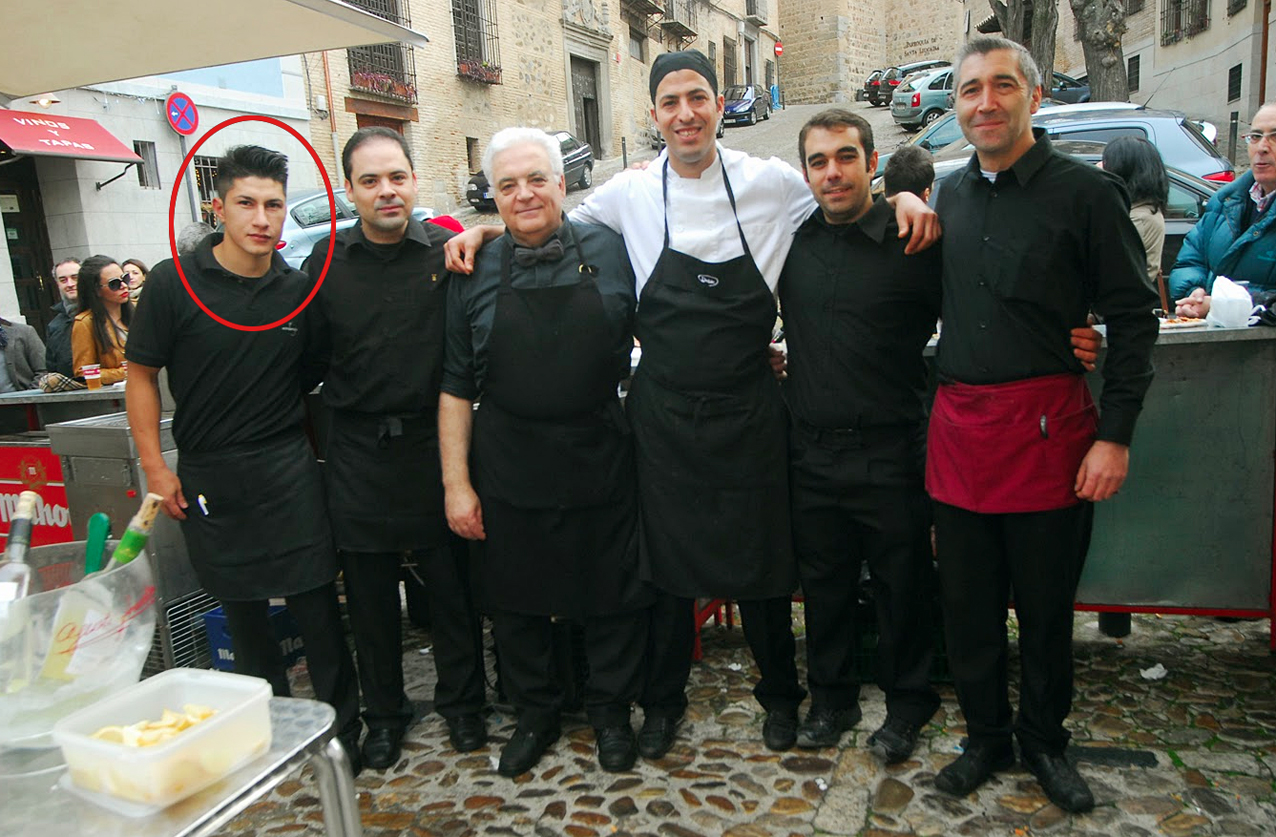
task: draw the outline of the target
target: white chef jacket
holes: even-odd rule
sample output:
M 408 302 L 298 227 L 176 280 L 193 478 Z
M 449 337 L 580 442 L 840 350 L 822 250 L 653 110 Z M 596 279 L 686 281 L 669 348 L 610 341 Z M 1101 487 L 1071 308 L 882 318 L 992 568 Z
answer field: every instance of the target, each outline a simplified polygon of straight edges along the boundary
M 735 197 L 738 216 L 752 255 L 769 288 L 774 292 L 795 232 L 817 206 L 802 175 L 789 164 L 775 157 L 764 160 L 717 144 L 718 159 L 697 178 L 684 178 L 668 168 L 668 203 L 670 241 L 672 249 L 709 263 L 723 262 L 744 254 L 721 173 L 724 163 Z M 663 249 L 664 222 L 661 177 L 668 154 L 667 148 L 644 171 L 625 170 L 601 185 L 568 215 L 573 222 L 603 224 L 623 236 L 640 295 Z

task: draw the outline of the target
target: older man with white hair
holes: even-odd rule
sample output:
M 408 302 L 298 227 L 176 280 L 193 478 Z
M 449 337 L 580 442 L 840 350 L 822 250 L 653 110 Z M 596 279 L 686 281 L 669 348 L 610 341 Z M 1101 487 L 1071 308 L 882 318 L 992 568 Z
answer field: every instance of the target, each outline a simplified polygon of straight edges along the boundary
M 517 711 L 517 729 L 502 752 L 497 772 L 512 778 L 530 769 L 558 736 L 562 694 L 552 675 L 552 620 L 569 619 L 583 623 L 589 674 L 584 697 L 602 768 L 615 772 L 632 768 L 638 749 L 628 716 L 640 689 L 649 593 L 637 579 L 638 506 L 631 437 L 618 397 L 618 383 L 628 376 L 635 300 L 633 274 L 620 236 L 604 227 L 567 221 L 561 211 L 566 189 L 559 143 L 539 129 L 509 128 L 493 136 L 482 162 L 507 231 L 478 255 L 472 278 L 449 286 L 446 357 L 439 409 L 440 446 L 448 523 L 458 535 L 482 542 L 480 565 L 484 598 L 498 645 L 503 683 Z

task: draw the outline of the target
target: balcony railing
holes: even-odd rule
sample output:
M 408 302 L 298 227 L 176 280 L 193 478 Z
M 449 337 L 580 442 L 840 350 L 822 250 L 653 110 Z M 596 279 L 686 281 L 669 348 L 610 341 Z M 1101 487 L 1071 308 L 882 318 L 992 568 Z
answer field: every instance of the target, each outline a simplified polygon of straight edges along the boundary
M 750 23 L 760 26 L 766 25 L 768 21 L 768 15 L 767 0 L 746 0 L 746 20 Z
M 350 75 L 350 86 L 352 90 L 393 99 L 410 104 L 418 102 L 414 62 L 411 48 L 402 44 L 394 43 L 349 48 L 347 52 Z
M 1195 35 L 1208 29 L 1210 22 L 1208 0 L 1167 0 L 1161 12 L 1161 44 L 1165 46 Z
M 487 84 L 501 84 L 501 76 L 499 40 L 497 27 L 496 6 L 494 0 L 452 0 L 452 6 L 458 77 Z
M 660 22 L 660 26 L 670 37 L 684 39 L 694 38 L 698 30 L 697 11 L 697 5 L 696 0 L 666 0 L 664 16 Z

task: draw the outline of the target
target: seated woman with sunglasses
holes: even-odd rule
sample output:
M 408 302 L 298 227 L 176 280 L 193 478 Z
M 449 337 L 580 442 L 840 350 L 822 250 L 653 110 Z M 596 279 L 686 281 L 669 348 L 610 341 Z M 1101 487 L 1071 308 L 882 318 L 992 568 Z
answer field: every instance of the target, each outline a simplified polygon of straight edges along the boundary
M 126 379 L 126 370 L 122 368 L 129 326 L 134 310 L 129 294 L 129 283 L 120 265 L 110 257 L 95 254 L 81 264 L 77 282 L 80 313 L 75 316 L 72 328 L 73 369 L 76 376 L 82 376 L 84 365 L 99 364 L 103 386 L 113 384 Z

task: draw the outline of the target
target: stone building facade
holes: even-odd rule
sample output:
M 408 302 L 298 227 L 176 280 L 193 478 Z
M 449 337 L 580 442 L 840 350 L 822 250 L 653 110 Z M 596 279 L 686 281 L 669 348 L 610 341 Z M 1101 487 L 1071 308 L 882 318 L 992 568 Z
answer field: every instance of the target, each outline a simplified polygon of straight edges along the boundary
M 781 78 L 786 100 L 793 103 L 833 103 L 854 101 L 867 75 L 874 69 L 913 61 L 950 57 L 964 40 L 969 15 L 959 0 L 784 0 L 780 16 L 780 33 L 784 47 Z
M 592 145 L 596 159 L 620 156 L 624 140 L 630 149 L 649 143 L 652 129 L 647 81 L 651 62 L 658 53 L 692 46 L 712 55 L 721 76 L 733 67 L 737 81 L 763 84 L 774 70 L 775 25 L 767 8 L 779 0 L 530 0 L 350 0 L 357 5 L 425 33 L 432 41 L 425 50 L 396 45 L 339 50 L 305 56 L 312 111 L 311 136 L 329 172 L 340 180 L 340 148 L 353 132 L 364 125 L 383 125 L 403 132 L 412 150 L 422 203 L 446 213 L 463 201 L 465 185 L 478 166 L 487 139 L 499 129 L 519 124 L 570 132 Z

